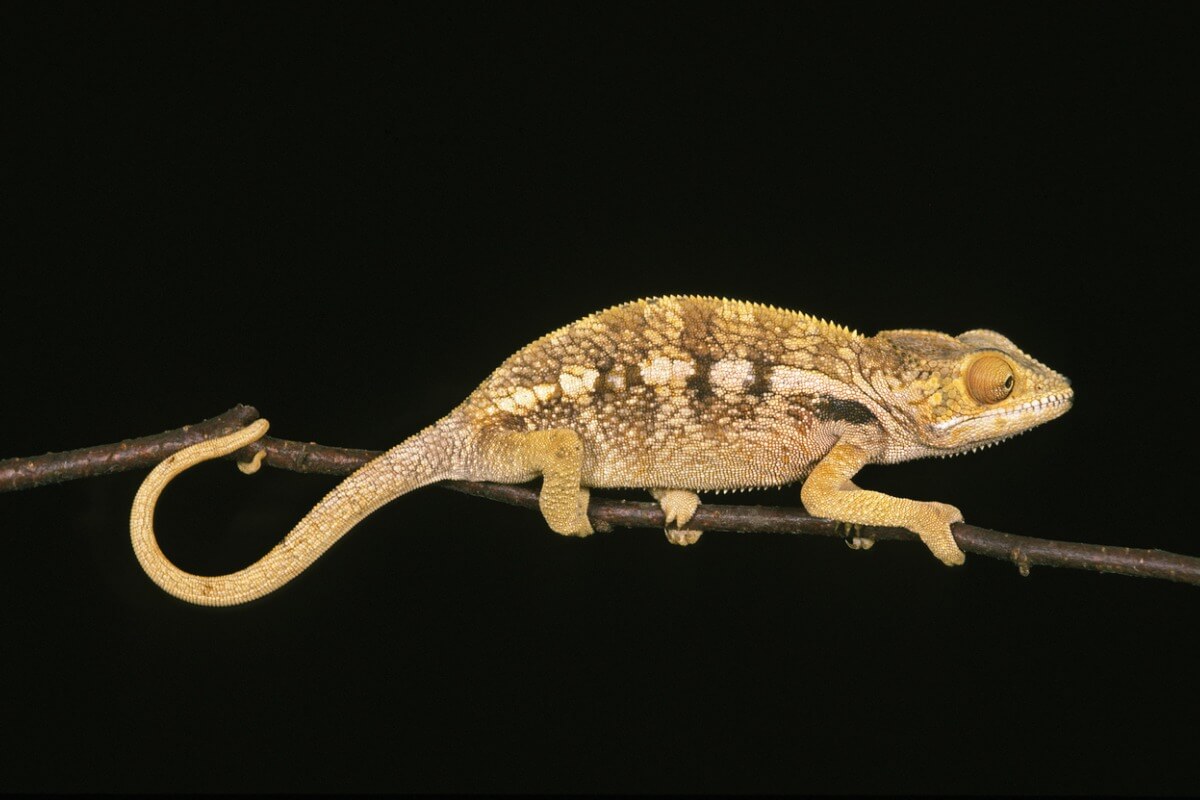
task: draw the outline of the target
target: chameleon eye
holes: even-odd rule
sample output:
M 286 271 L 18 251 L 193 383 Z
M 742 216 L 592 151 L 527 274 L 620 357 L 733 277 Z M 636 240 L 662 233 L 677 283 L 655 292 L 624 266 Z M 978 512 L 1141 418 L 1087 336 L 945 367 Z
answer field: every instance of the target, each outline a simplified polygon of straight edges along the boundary
M 990 404 L 1000 402 L 1010 395 L 1014 386 L 1014 376 L 1011 368 L 1005 360 L 997 356 L 984 356 L 972 363 L 967 370 L 965 377 L 966 386 L 972 398 L 981 403 Z

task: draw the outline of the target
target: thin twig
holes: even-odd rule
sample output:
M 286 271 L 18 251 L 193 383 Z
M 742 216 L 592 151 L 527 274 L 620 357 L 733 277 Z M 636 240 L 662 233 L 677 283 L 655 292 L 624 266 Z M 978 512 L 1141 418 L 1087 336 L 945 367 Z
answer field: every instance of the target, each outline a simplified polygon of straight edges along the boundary
M 73 480 L 153 467 L 168 456 L 184 447 L 238 430 L 259 417 L 258 411 L 251 406 L 239 405 L 222 414 L 204 421 L 162 433 L 114 443 L 37 456 L 12 458 L 0 462 L 0 492 L 21 490 Z
M 151 436 L 60 453 L 0 461 L 0 491 L 15 491 L 81 478 L 152 467 L 183 447 L 237 430 L 258 417 L 257 409 L 241 404 L 210 420 Z M 1011 562 L 1027 575 L 1031 566 L 1054 566 L 1153 578 L 1200 585 L 1200 558 L 1161 551 L 1058 541 L 1020 536 L 959 523 L 952 526 L 953 535 L 963 551 Z M 832 521 L 811 517 L 799 509 L 705 504 L 699 507 L 687 527 L 703 530 L 755 533 L 799 533 L 842 537 L 846 534 Z M 267 437 L 229 457 L 244 461 L 265 450 L 264 462 L 272 467 L 298 472 L 346 475 L 381 453 L 374 451 L 331 447 Z M 665 518 L 658 504 L 604 499 L 592 496 L 587 514 L 596 530 L 610 530 L 614 527 L 663 528 Z M 444 480 L 440 485 L 449 489 L 526 508 L 537 508 L 537 491 L 525 486 Z M 914 535 L 904 529 L 866 526 L 856 530 L 856 535 L 864 539 L 917 540 Z

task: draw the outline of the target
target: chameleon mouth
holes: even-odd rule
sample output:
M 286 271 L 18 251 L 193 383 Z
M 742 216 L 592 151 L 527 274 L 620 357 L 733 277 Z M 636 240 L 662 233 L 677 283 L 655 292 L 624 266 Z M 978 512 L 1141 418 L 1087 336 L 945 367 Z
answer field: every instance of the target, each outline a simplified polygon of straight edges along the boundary
M 1058 392 L 1042 396 L 1013 407 L 996 409 L 971 417 L 961 417 L 936 425 L 945 434 L 963 424 L 998 418 L 1035 417 L 1038 422 L 1047 421 L 1063 413 L 1072 406 L 1074 393 L 1072 389 L 1067 388 Z
M 945 457 L 972 452 L 987 448 L 1025 432 L 1064 413 L 1072 407 L 1074 394 L 1072 389 L 1068 388 L 1040 397 L 1010 408 L 994 410 L 976 417 L 967 417 L 954 420 L 941 427 L 941 434 L 952 438 L 954 430 L 961 425 L 971 423 L 978 424 L 986 420 L 1003 420 L 1008 429 L 998 431 L 992 436 L 982 436 L 967 443 L 942 445 L 946 449 L 938 455 Z
M 1061 391 L 1036 398 L 1013 408 L 1001 409 L 980 415 L 980 420 L 993 417 L 1018 416 L 1029 414 L 1039 414 L 1061 408 L 1060 414 L 1069 409 L 1073 402 L 1073 389 L 1068 388 Z

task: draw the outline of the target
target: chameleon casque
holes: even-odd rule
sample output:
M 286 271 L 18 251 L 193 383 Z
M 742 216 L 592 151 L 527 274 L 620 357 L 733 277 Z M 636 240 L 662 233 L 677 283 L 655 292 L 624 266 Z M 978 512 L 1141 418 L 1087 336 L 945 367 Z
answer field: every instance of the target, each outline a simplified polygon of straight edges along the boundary
M 234 452 L 263 436 L 268 422 L 260 419 L 237 432 L 180 450 L 154 469 L 140 488 L 132 509 L 131 532 L 135 554 L 150 577 L 171 595 L 202 605 L 232 605 L 264 596 L 296 576 L 367 515 L 398 496 L 442 479 L 514 483 L 543 478 L 539 507 L 553 532 L 580 537 L 593 533 L 586 514 L 589 487 L 647 488 L 666 512 L 668 540 L 679 545 L 697 542 L 700 531 L 682 530 L 700 502 L 697 492 L 776 486 L 804 480 L 800 498 L 810 514 L 852 524 L 898 526 L 914 531 L 938 559 L 950 566 L 965 561 L 949 530 L 963 515 L 951 505 L 898 498 L 859 488 L 850 480 L 864 465 L 962 453 L 998 442 L 1065 413 L 1074 401 L 1069 381 L 991 330 L 974 330 L 955 336 L 925 330 L 891 330 L 868 337 L 804 314 L 746 302 L 698 296 L 671 296 L 629 302 L 591 315 L 541 338 L 509 357 L 450 414 L 363 466 L 332 490 L 263 559 L 236 573 L 212 577 L 191 575 L 172 564 L 157 545 L 151 519 L 159 494 L 174 476 L 196 463 Z

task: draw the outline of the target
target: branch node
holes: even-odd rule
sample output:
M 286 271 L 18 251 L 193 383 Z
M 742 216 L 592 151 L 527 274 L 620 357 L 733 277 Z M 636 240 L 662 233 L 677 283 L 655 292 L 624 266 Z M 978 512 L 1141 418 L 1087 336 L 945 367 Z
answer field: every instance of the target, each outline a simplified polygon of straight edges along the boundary
M 1031 563 L 1026 553 L 1018 546 L 1014 546 L 1010 551 L 1010 559 L 1017 567 L 1021 577 L 1029 577 L 1031 570 Z

